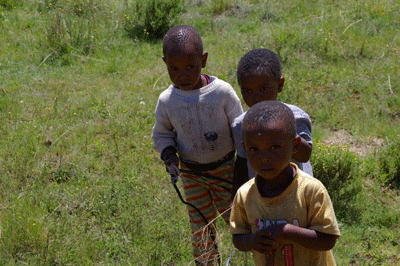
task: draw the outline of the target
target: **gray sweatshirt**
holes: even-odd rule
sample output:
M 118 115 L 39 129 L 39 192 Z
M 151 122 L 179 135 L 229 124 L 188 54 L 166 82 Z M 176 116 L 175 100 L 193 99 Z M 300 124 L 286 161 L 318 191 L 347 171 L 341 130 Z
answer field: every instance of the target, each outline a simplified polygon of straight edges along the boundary
M 239 99 L 236 93 L 228 83 L 212 76 L 211 75 L 209 84 L 199 89 L 187 91 L 182 90 L 173 85 L 160 94 L 155 112 L 156 120 L 153 130 L 152 135 L 155 150 L 161 153 L 166 147 L 171 146 L 176 148 L 180 157 L 186 161 L 205 164 L 217 161 L 236 148 L 236 142 L 231 127 L 234 119 L 243 113 L 242 107 Z

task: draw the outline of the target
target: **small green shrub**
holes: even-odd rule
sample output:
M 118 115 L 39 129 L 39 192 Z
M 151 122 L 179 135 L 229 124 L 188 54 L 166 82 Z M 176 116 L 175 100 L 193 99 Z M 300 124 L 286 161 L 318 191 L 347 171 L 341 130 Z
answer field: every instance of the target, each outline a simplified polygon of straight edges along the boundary
M 381 149 L 378 155 L 378 174 L 382 180 L 386 184 L 390 184 L 400 186 L 400 134 L 392 141 L 387 141 L 385 148 Z
M 133 7 L 133 15 L 131 16 L 125 15 L 125 21 L 124 26 L 125 30 L 131 38 L 137 38 L 143 40 L 155 40 L 163 38 L 165 34 L 168 30 L 178 18 L 183 9 L 183 0 L 146 0 L 144 1 L 136 1 Z
M 329 193 L 335 209 L 336 215 L 340 218 L 346 218 L 349 213 L 357 213 L 349 210 L 352 208 L 356 196 L 361 189 L 361 174 L 364 170 L 364 163 L 361 163 L 359 158 L 345 146 L 336 146 L 323 144 L 319 141 L 313 148 L 313 153 L 310 159 L 313 170 L 314 176 L 324 184 Z

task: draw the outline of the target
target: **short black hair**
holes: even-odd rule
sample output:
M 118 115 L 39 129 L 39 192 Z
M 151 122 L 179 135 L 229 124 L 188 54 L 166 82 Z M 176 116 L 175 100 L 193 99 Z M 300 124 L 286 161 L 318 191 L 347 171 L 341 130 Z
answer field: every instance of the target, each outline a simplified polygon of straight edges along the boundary
M 174 51 L 193 52 L 193 50 L 203 56 L 203 45 L 201 37 L 198 31 L 193 27 L 185 25 L 181 25 L 170 28 L 165 35 L 163 41 L 163 54 L 165 58 L 170 51 Z
M 279 58 L 276 53 L 268 49 L 253 49 L 245 54 L 240 60 L 237 69 L 237 77 L 239 85 L 241 84 L 241 78 L 247 75 L 256 74 L 270 74 L 274 77 L 279 81 L 281 76 L 282 67 Z
M 264 101 L 256 104 L 249 109 L 246 114 L 244 118 L 242 126 L 242 130 L 243 138 L 245 138 L 247 132 L 257 128 L 262 128 L 263 126 L 273 122 L 277 122 L 282 123 L 284 130 L 295 138 L 296 134 L 296 121 L 293 113 L 291 109 L 287 106 L 281 102 L 275 101 Z

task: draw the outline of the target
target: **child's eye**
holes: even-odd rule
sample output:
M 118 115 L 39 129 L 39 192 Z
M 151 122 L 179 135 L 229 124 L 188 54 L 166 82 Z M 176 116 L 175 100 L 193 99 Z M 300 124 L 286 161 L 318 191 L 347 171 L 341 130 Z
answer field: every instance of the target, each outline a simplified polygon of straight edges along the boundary
M 193 69 L 193 66 L 188 66 L 187 69 Z
M 265 91 L 269 89 L 270 88 L 266 87 L 264 87 L 260 90 Z
M 257 151 L 257 148 L 256 147 L 252 147 L 248 150 L 253 151 Z
M 242 92 L 244 94 L 245 94 L 252 92 L 248 89 L 243 89 Z
M 273 145 L 271 148 L 274 150 L 278 149 L 281 147 L 278 145 Z

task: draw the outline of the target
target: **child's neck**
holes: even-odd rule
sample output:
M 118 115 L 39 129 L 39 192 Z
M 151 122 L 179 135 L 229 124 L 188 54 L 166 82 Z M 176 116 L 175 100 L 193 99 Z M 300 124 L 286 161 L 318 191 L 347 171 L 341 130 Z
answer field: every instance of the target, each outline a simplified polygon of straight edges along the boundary
M 197 88 L 198 89 L 202 88 L 208 85 L 209 84 L 208 79 L 204 74 L 200 74 L 200 81 L 201 87 Z
M 200 78 L 197 84 L 198 85 L 194 87 L 196 88 L 192 88 L 191 90 L 197 90 L 208 85 L 210 81 L 207 75 L 203 74 L 200 74 Z M 180 89 L 179 86 L 178 88 Z
M 276 197 L 282 194 L 289 186 L 292 182 L 296 174 L 296 170 L 289 164 L 281 173 L 278 177 L 272 180 L 268 180 L 263 178 L 263 177 L 257 175 L 257 187 L 259 192 L 262 197 L 271 198 Z

